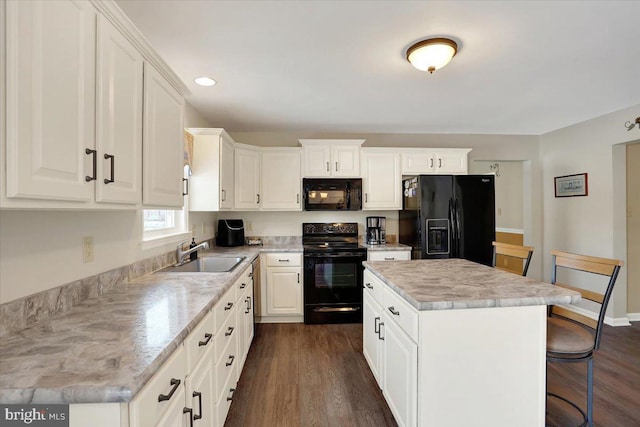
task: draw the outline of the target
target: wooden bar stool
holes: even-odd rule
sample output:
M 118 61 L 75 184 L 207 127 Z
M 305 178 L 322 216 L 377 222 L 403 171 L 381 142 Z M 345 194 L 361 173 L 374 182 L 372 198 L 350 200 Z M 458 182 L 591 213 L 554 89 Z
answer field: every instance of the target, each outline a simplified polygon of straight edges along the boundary
M 599 349 L 603 322 L 607 306 L 615 284 L 618 274 L 623 262 L 615 259 L 600 258 L 557 251 L 552 251 L 553 260 L 551 284 L 580 292 L 583 298 L 590 300 L 600 305 L 598 319 L 596 320 L 559 306 L 551 306 L 549 310 L 549 316 L 547 320 L 547 362 L 557 362 L 566 363 L 587 362 L 587 409 L 586 413 L 574 403 L 563 397 L 553 393 L 547 393 L 547 395 L 564 401 L 579 411 L 583 418 L 583 422 L 580 426 L 593 426 L 593 353 Z M 559 267 L 566 270 L 575 270 L 608 277 L 608 282 L 604 293 L 595 292 L 580 287 L 557 283 L 557 275 Z
M 522 276 L 526 276 L 534 249 L 533 247 L 516 245 L 513 244 L 503 243 L 492 241 L 493 249 L 492 267 L 496 267 L 496 259 L 497 255 L 501 255 L 525 260 Z M 498 267 L 497 268 L 504 270 L 504 268 Z

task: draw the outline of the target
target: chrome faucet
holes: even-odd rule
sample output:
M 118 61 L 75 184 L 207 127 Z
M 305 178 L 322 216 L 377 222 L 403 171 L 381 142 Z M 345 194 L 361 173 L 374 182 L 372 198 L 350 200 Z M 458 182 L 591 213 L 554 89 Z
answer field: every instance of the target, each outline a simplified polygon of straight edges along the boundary
M 187 250 L 186 251 L 182 249 L 184 244 L 189 243 L 189 239 L 185 241 L 180 243 L 177 247 L 176 251 L 177 265 L 181 265 L 185 263 L 186 257 L 200 249 L 208 249 L 210 245 L 206 241 L 194 247 Z

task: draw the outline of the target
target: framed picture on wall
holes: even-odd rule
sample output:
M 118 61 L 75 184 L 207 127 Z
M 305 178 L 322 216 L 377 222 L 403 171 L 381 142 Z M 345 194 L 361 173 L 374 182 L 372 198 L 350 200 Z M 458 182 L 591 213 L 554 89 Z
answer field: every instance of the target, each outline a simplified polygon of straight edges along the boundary
M 588 195 L 588 173 L 582 173 L 580 174 L 576 174 L 556 177 L 554 178 L 555 186 L 555 197 L 563 197 L 586 196 Z

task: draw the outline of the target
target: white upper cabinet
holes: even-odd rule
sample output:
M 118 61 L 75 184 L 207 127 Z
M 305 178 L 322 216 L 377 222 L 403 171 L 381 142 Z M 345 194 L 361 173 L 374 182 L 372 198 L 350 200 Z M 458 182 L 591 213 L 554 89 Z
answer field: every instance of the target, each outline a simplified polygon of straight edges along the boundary
M 402 187 L 400 167 L 400 155 L 397 150 L 382 148 L 362 148 L 362 155 L 363 199 L 363 209 L 402 209 L 402 200 L 401 195 Z
M 143 164 L 143 201 L 144 205 L 181 208 L 183 204 L 183 133 L 183 125 L 184 99 L 153 66 L 145 62 L 144 71 L 144 109 Z
M 259 210 L 261 202 L 260 185 L 260 151 L 235 147 L 235 152 L 234 193 L 235 194 L 234 205 L 235 209 L 248 210 Z
M 303 148 L 304 168 L 303 177 L 360 177 L 360 148 L 365 140 L 310 139 L 300 139 L 299 141 Z
M 286 210 L 290 211 L 301 210 L 301 150 L 298 148 L 276 148 L 266 150 L 262 152 L 262 191 L 261 209 L 265 210 Z
M 3 53 L 3 64 L 1 101 L 6 111 L 6 138 L 2 139 L 0 169 L 2 189 L 0 208 L 52 209 L 139 209 L 143 203 L 159 207 L 180 207 L 182 203 L 182 156 L 184 96 L 189 90 L 162 61 L 114 2 L 64 0 L 54 1 L 2 1 Z
M 190 211 L 215 211 L 232 209 L 234 198 L 234 141 L 223 129 L 189 128 L 188 132 L 194 135 L 194 144 L 192 164 L 192 175 L 190 179 Z
M 93 159 L 95 146 L 94 125 L 95 91 L 95 52 L 96 12 L 90 2 L 56 1 L 12 1 L 6 3 L 6 80 L 6 197 L 11 198 L 28 198 L 88 202 L 93 200 L 94 185 L 85 178 L 94 179 Z
M 421 174 L 467 174 L 468 170 L 468 153 L 472 150 L 468 149 L 422 149 L 402 148 L 402 175 Z
M 141 200 L 142 182 L 142 107 L 143 85 L 143 57 L 135 48 L 105 17 L 98 16 L 97 73 L 96 82 L 97 86 L 96 123 L 97 172 L 96 201 L 137 204 Z

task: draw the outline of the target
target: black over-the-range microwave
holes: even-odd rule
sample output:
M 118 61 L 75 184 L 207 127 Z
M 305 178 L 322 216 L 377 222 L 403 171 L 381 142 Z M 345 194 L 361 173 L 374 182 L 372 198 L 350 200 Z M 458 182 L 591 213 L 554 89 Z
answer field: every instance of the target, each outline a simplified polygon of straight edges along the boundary
M 357 210 L 362 210 L 362 179 L 358 178 L 348 179 L 326 178 L 303 178 L 303 185 L 304 206 L 306 211 Z

